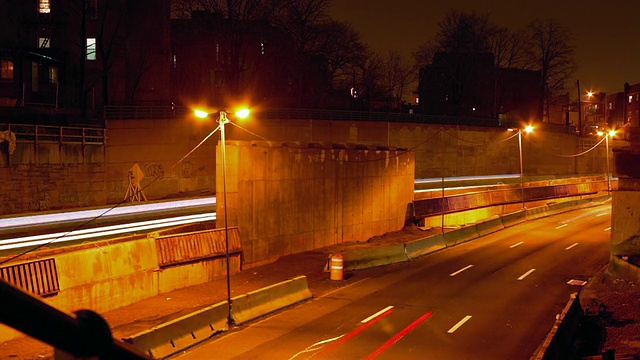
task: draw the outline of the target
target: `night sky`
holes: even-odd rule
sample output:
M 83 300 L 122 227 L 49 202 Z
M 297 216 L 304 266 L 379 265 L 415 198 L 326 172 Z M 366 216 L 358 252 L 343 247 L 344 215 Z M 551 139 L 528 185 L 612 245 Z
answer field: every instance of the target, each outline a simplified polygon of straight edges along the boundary
M 513 30 L 525 26 L 536 18 L 553 18 L 570 30 L 574 37 L 578 70 L 574 76 L 580 80 L 581 90 L 601 91 L 610 93 L 622 91 L 625 81 L 631 84 L 640 83 L 640 0 L 613 0 L 609 1 L 583 0 L 478 0 L 334 0 L 329 15 L 336 20 L 351 23 L 354 28 L 361 33 L 365 42 L 375 51 L 385 56 L 389 50 L 399 50 L 408 57 L 425 41 L 433 38 L 438 29 L 438 23 L 450 9 L 469 12 L 488 13 L 491 22 Z M 578 96 L 572 92 L 571 97 Z

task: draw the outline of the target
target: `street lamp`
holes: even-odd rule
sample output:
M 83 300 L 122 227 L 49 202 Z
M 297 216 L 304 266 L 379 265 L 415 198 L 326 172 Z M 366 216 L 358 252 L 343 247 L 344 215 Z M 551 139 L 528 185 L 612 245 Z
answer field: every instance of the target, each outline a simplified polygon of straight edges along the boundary
M 601 136 L 605 135 L 606 153 L 606 164 L 607 168 L 606 175 L 608 188 L 608 192 L 610 195 L 611 189 L 611 179 L 610 175 L 609 156 L 609 144 L 608 146 L 609 140 L 608 142 L 609 137 L 611 137 L 615 136 L 616 132 L 615 130 L 611 130 L 606 133 L 602 132 L 603 131 L 598 131 L 598 135 Z
M 230 246 L 228 230 L 227 194 L 226 181 L 227 177 L 226 168 L 226 149 L 225 128 L 225 124 L 229 123 L 230 121 L 225 110 L 220 110 L 218 119 L 219 127 L 221 134 L 221 148 L 222 156 L 223 178 L 223 203 L 225 238 L 226 271 L 227 293 L 227 299 L 229 307 L 228 314 L 228 320 L 230 324 L 233 322 L 232 315 L 231 287 L 230 272 Z M 209 113 L 203 110 L 195 110 L 194 113 L 196 117 L 204 119 L 208 117 Z M 248 109 L 242 109 L 235 113 L 238 118 L 246 118 L 250 112 Z
M 523 166 L 522 143 L 522 133 L 523 129 L 519 128 L 517 129 L 518 133 L 519 156 L 520 168 L 520 181 L 521 191 L 522 209 L 526 209 L 524 193 L 523 176 Z M 533 132 L 533 126 L 528 125 L 524 128 L 524 132 L 529 133 Z M 508 131 L 516 131 L 512 128 L 509 128 Z

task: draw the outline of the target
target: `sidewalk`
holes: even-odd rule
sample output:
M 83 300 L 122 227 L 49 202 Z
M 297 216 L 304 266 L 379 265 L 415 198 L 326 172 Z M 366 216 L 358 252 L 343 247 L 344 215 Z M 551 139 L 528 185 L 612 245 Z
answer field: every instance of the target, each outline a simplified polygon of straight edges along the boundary
M 244 270 L 231 277 L 232 296 L 240 295 L 301 275 L 307 276 L 309 288 L 315 298 L 368 276 L 376 269 L 365 269 L 347 273 L 344 281 L 329 281 L 329 274 L 323 271 L 329 255 L 359 248 L 378 247 L 406 242 L 427 237 L 436 233 L 437 229 L 425 231 L 412 227 L 401 231 L 374 238 L 364 243 L 346 243 L 303 253 L 286 256 L 272 263 Z M 226 299 L 226 277 L 212 282 L 177 290 L 151 298 L 102 314 L 112 328 L 114 338 L 121 339 L 186 314 Z M 628 281 L 616 278 L 607 272 L 605 267 L 589 281 L 581 293 L 582 304 L 587 304 L 595 298 L 598 303 L 604 303 L 610 315 L 607 328 L 608 337 L 602 349 L 616 349 L 617 354 L 640 354 L 640 293 L 636 287 Z M 27 337 L 0 344 L 0 359 L 53 359 L 53 349 L 49 346 Z

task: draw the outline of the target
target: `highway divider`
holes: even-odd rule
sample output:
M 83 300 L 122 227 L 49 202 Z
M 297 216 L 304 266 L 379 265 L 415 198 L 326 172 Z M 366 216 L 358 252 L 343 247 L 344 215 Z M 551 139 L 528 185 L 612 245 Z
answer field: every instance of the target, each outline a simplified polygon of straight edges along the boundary
M 401 262 L 410 260 L 405 252 L 405 244 L 394 244 L 392 245 L 370 248 L 359 249 L 343 253 L 344 267 L 344 271 L 367 268 Z
M 484 236 L 504 229 L 505 227 L 502 217 L 496 217 L 496 218 L 489 220 L 484 221 L 476 224 L 478 233 L 480 236 Z
M 450 232 L 445 232 L 444 236 L 445 242 L 448 247 L 460 244 L 480 237 L 477 225 L 472 225 L 468 226 L 465 226 Z
M 232 318 L 235 324 L 239 325 L 258 318 L 273 312 L 311 298 L 312 294 L 308 288 L 308 284 L 306 276 L 299 276 L 285 281 L 232 298 Z
M 228 321 L 227 321 L 229 306 L 226 300 L 170 321 L 141 332 L 129 337 L 121 339 L 125 342 L 130 344 L 137 349 L 146 353 L 155 358 L 164 358 L 196 344 L 209 338 L 219 332 L 228 330 Z
M 443 234 L 438 235 L 429 237 L 405 243 L 405 248 L 406 254 L 409 259 L 413 259 L 442 249 L 446 247 L 446 243 Z

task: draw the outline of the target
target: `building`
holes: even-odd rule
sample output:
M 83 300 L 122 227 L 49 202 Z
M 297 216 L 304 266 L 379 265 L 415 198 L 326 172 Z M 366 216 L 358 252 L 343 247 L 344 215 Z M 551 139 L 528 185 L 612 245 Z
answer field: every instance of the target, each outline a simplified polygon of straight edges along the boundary
M 542 97 L 540 90 L 540 73 L 536 71 L 494 68 L 494 54 L 464 54 L 436 53 L 432 65 L 421 70 L 419 81 L 419 107 L 421 112 L 426 114 L 500 119 L 530 122 L 541 121 L 542 117 L 540 113 Z
M 0 110 L 4 115 L 2 122 L 34 121 L 33 114 L 40 114 L 36 121 L 46 123 L 89 123 L 98 118 L 102 105 L 119 104 L 168 103 L 170 99 L 167 85 L 169 66 L 169 0 L 113 0 L 109 1 L 87 0 L 29 0 L 21 1 L 1 0 L 3 11 L 0 17 Z

